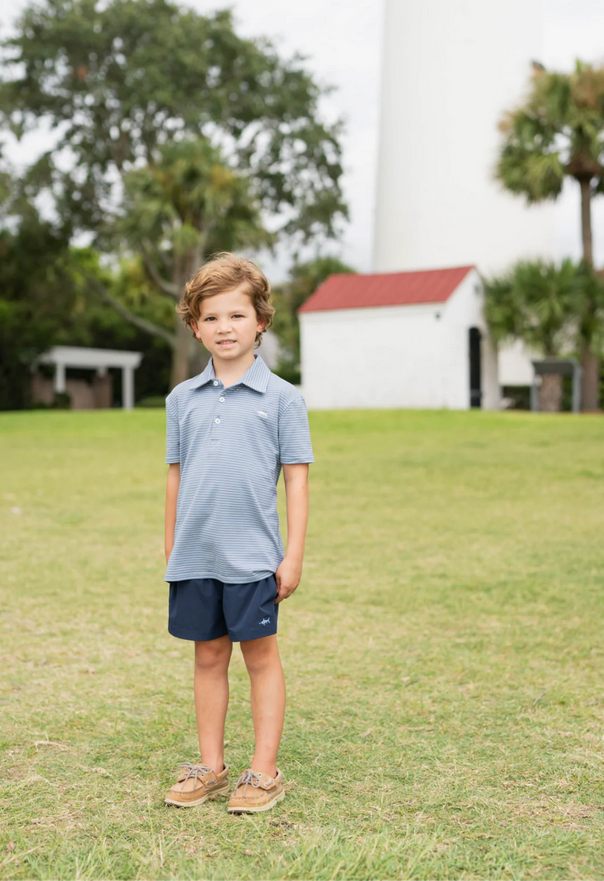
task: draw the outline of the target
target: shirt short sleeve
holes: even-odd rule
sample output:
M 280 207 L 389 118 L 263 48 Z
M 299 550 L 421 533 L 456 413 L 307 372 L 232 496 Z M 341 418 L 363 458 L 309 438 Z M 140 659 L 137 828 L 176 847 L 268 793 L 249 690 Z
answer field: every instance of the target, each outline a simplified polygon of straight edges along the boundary
M 306 405 L 302 396 L 298 395 L 286 408 L 279 419 L 279 457 L 282 464 L 312 463 L 314 460 L 311 442 Z
M 171 393 L 166 399 L 166 464 L 180 463 L 180 432 L 178 416 L 178 405 L 175 397 Z

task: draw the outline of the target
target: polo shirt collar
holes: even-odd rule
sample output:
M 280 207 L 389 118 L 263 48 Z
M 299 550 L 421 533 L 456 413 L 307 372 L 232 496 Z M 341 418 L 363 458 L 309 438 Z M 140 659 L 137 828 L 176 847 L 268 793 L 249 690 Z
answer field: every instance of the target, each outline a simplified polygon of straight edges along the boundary
M 195 389 L 207 384 L 208 382 L 212 381 L 215 377 L 213 366 L 212 358 L 210 358 L 203 372 L 194 378 L 191 382 L 190 388 Z
M 254 354 L 254 362 L 235 385 L 245 385 L 250 388 L 261 393 L 265 393 L 267 389 L 270 376 L 270 371 L 267 365 L 259 355 Z M 190 388 L 195 389 L 204 386 L 215 379 L 215 375 L 212 358 L 210 358 L 206 367 L 202 373 L 195 377 L 191 384 Z
M 264 394 L 267 389 L 270 376 L 270 371 L 268 367 L 261 357 L 256 353 L 254 363 L 248 369 L 238 384 L 245 384 L 250 388 Z

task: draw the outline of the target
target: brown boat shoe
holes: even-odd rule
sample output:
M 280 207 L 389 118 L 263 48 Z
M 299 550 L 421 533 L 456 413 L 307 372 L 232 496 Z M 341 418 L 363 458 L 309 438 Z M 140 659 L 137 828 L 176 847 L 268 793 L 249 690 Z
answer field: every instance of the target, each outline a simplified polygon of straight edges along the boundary
M 182 770 L 179 774 L 177 783 L 172 786 L 165 798 L 165 804 L 183 807 L 190 807 L 203 804 L 209 799 L 229 795 L 228 772 L 228 767 L 225 765 L 222 771 L 217 774 L 211 767 L 202 764 L 198 765 L 187 762 L 179 764 Z
M 277 769 L 276 777 L 271 777 L 264 773 L 255 771 L 247 768 L 241 775 L 237 783 L 235 790 L 231 796 L 228 807 L 228 813 L 252 813 L 266 811 L 285 798 L 285 793 L 281 771 Z

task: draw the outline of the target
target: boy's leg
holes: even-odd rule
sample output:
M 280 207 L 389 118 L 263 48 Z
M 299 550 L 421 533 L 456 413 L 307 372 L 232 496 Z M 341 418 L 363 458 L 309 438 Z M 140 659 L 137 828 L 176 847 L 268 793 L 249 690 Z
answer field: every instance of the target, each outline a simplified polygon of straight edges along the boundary
M 233 645 L 227 635 L 207 642 L 195 641 L 194 691 L 196 715 L 201 759 L 201 763 L 210 766 L 217 774 L 223 769 L 224 757 L 224 734 L 229 695 L 228 670 Z
M 285 682 L 278 649 L 276 634 L 241 642 L 241 647 L 251 684 L 251 702 L 255 736 L 255 753 L 250 766 L 254 769 L 275 778 L 277 771 L 276 766 L 277 754 L 282 734 L 285 709 Z

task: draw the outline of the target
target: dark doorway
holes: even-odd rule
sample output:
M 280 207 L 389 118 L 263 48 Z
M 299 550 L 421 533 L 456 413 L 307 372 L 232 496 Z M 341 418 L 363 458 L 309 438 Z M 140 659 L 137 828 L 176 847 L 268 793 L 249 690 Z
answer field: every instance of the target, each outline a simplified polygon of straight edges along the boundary
M 478 327 L 470 327 L 469 333 L 470 399 L 470 404 L 471 408 L 480 408 L 482 396 L 481 383 L 481 333 Z

